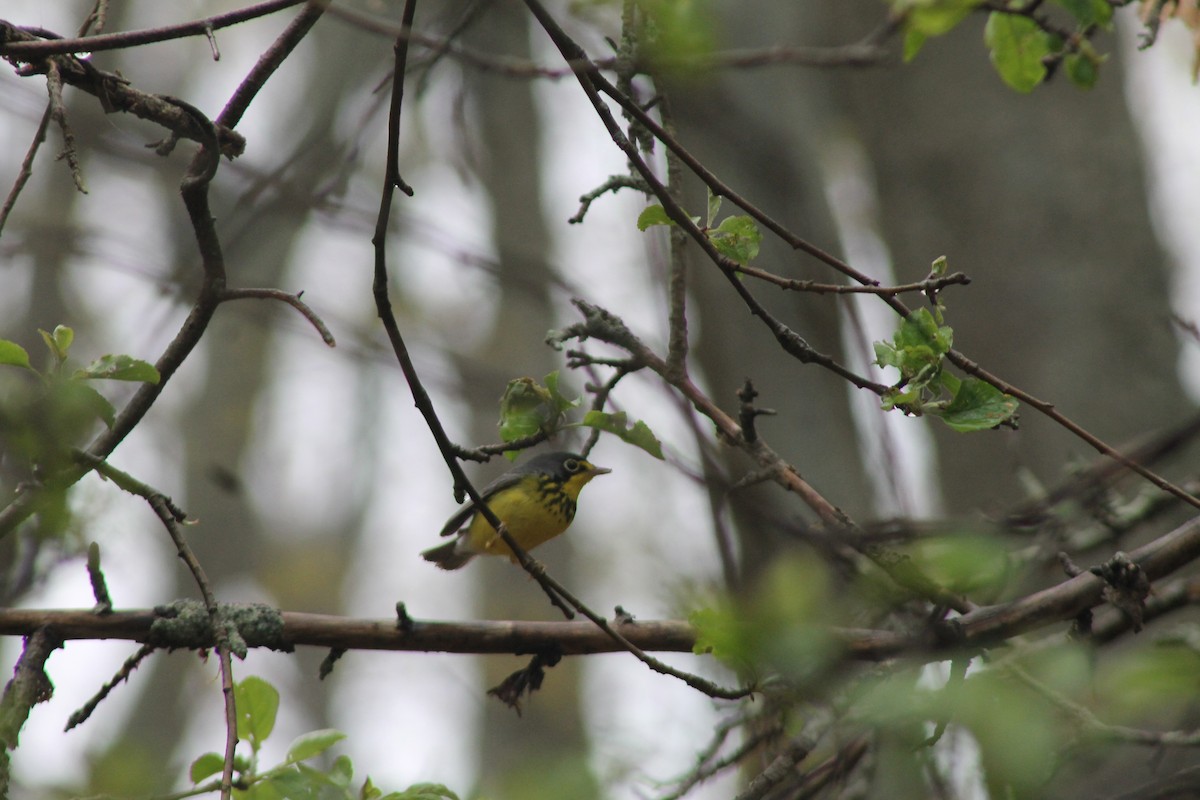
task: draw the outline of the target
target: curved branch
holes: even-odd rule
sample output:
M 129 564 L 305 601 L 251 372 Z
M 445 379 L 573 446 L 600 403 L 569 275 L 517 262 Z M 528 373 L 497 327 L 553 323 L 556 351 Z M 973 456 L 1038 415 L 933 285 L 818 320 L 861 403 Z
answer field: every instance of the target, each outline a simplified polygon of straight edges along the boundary
M 280 301 L 290 306 L 300 313 L 317 331 L 326 345 L 334 347 L 336 342 L 332 334 L 321 318 L 306 304 L 301 299 L 302 292 L 293 294 L 278 289 L 266 288 L 242 288 L 238 289 L 228 289 L 223 292 L 220 298 L 222 302 L 241 299 L 268 299 Z
M 67 39 L 62 38 L 44 39 L 31 38 L 0 43 L 0 56 L 17 60 L 28 61 L 53 55 L 87 53 L 126 48 L 193 36 L 210 36 L 212 31 L 271 14 L 288 7 L 301 4 L 309 0 L 268 0 L 256 5 L 204 19 L 156 28 Z M 0 20 L 0 27 L 18 30 L 22 29 Z

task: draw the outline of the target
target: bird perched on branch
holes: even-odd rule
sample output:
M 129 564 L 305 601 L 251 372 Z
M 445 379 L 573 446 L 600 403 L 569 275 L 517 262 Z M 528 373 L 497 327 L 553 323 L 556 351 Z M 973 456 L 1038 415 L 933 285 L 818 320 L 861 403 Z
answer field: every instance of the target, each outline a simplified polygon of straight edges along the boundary
M 553 452 L 538 456 L 502 475 L 482 491 L 481 498 L 504 525 L 519 547 L 527 551 L 563 533 L 574 519 L 579 492 L 593 477 L 611 472 L 609 468 L 597 467 L 578 454 L 566 452 Z M 422 552 L 422 557 L 443 569 L 452 570 L 462 567 L 474 556 L 483 554 L 506 555 L 516 561 L 514 554 L 474 503 L 470 503 L 451 517 L 440 532 L 442 536 L 456 536 L 452 541 Z

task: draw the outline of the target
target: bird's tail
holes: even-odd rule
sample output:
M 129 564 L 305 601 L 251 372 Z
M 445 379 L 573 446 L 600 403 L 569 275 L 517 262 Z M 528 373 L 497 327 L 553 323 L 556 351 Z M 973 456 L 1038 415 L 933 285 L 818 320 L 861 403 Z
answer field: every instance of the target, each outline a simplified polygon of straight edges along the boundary
M 446 543 L 422 552 L 421 556 L 426 560 L 435 564 L 439 567 L 446 570 L 455 570 L 464 566 L 475 554 L 458 549 L 459 539 L 454 539 Z

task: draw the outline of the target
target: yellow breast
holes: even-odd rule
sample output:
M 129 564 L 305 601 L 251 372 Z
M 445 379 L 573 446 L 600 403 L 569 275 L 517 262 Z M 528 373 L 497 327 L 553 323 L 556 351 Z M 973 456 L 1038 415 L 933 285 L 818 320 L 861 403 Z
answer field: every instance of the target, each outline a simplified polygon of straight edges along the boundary
M 504 524 L 519 546 L 527 551 L 557 536 L 566 530 L 574 517 L 578 493 L 586 481 L 575 475 L 562 485 L 543 475 L 531 475 L 522 479 L 520 483 L 499 492 L 487 501 L 490 508 Z M 480 554 L 492 554 L 512 556 L 512 552 L 482 515 L 477 513 L 473 517 L 466 534 L 469 549 Z

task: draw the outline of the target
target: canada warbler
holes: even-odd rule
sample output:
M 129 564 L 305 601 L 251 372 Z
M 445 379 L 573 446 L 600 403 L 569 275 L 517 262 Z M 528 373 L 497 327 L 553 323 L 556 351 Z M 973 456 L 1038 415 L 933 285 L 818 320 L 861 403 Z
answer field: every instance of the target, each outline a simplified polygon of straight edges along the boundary
M 502 522 L 518 545 L 527 551 L 562 533 L 570 525 L 576 510 L 576 502 L 582 487 L 597 475 L 609 473 L 610 469 L 595 466 L 576 453 L 553 452 L 539 456 L 506 472 L 482 491 L 481 498 Z M 477 554 L 507 555 L 515 561 L 511 550 L 472 502 L 452 516 L 441 530 L 441 536 L 456 536 L 454 540 L 422 552 L 423 558 L 446 570 L 459 569 Z

